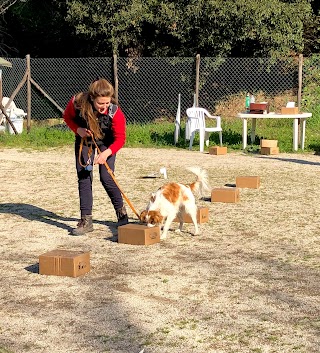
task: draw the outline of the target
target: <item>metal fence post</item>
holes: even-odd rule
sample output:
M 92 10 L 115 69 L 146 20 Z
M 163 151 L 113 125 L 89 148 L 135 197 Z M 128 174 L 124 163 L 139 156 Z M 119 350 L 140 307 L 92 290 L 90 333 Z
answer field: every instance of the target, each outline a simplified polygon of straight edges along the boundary
M 195 87 L 196 103 L 195 101 L 197 108 L 199 105 L 199 81 L 200 63 L 200 54 L 197 54 L 196 57 L 196 80 Z
M 298 97 L 297 97 L 299 112 L 301 107 L 302 87 L 302 82 L 303 60 L 303 54 L 300 54 L 299 57 L 298 80 Z

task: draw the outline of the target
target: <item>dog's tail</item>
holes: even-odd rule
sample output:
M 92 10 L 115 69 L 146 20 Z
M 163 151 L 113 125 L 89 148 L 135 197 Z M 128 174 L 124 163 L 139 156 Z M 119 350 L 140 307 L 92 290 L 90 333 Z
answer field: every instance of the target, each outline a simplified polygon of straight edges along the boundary
M 206 170 L 205 170 L 200 167 L 189 167 L 188 170 L 195 174 L 197 176 L 197 180 L 189 185 L 190 189 L 196 194 L 200 197 L 204 196 L 206 192 L 210 191 L 210 189 L 208 177 Z

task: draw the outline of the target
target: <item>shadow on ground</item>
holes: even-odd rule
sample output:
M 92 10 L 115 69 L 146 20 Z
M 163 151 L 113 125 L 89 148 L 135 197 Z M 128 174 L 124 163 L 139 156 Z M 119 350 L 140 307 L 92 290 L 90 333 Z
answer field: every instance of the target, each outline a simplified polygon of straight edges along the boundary
M 57 214 L 34 205 L 21 203 L 4 203 L 0 205 L 0 213 L 7 214 L 14 214 L 23 217 L 28 220 L 42 222 L 62 229 L 66 230 L 70 233 L 73 228 L 65 224 L 64 222 L 71 222 L 78 221 L 78 218 L 64 217 L 57 215 Z M 117 222 L 106 221 L 94 220 L 93 223 L 97 224 L 101 224 L 107 226 L 112 234 L 112 238 L 117 235 Z

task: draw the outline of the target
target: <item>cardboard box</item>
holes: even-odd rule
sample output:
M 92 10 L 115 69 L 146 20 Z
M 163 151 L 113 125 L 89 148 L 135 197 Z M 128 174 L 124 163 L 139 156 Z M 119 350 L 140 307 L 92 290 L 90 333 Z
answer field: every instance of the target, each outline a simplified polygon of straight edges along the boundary
M 260 147 L 277 147 L 278 145 L 278 140 L 273 140 L 261 139 L 260 142 Z
M 90 271 L 90 252 L 77 251 L 61 250 L 58 249 L 50 251 L 39 256 L 39 274 L 50 275 L 62 276 L 77 277 L 83 275 Z
M 208 222 L 209 218 L 209 211 L 207 207 L 199 207 L 197 211 L 197 220 L 198 224 L 204 223 Z M 192 223 L 192 220 L 189 214 L 185 214 L 183 219 L 184 223 Z M 180 222 L 178 217 L 177 216 L 174 220 L 174 222 Z
M 256 189 L 260 187 L 260 176 L 240 176 L 236 177 L 236 187 L 239 188 L 251 188 Z
M 217 202 L 232 203 L 236 203 L 240 201 L 240 193 L 238 188 L 234 187 L 229 187 L 231 188 L 218 188 L 212 189 L 211 194 L 211 202 Z
M 261 147 L 260 154 L 263 155 L 275 155 L 279 154 L 279 147 Z
M 118 227 L 118 243 L 122 243 L 136 245 L 149 245 L 161 242 L 160 241 L 160 231 L 161 231 L 159 226 L 151 227 L 146 226 L 148 225 L 136 224 L 129 224 L 131 223 Z
M 227 154 L 227 147 L 223 146 L 211 146 L 213 147 L 209 147 L 209 154 L 216 155 L 223 155 Z
M 299 114 L 299 108 L 297 107 L 282 107 L 281 110 L 281 114 Z

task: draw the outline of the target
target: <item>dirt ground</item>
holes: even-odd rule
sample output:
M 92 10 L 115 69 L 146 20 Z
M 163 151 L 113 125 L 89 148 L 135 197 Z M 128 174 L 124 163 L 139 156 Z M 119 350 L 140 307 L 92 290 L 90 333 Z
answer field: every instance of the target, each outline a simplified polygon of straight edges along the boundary
M 136 209 L 141 212 L 146 205 L 149 195 L 165 182 L 164 178 L 144 179 L 140 178 L 166 166 L 169 181 L 190 182 L 195 179 L 185 168 L 189 166 L 203 166 L 209 173 L 211 188 L 234 185 L 237 175 L 260 175 L 262 186 L 258 189 L 240 189 L 240 203 L 212 203 L 209 197 L 198 201 L 199 206 L 209 207 L 209 222 L 201 225 L 201 236 L 192 237 L 193 226 L 187 223 L 182 234 L 175 233 L 178 224 L 174 223 L 167 239 L 155 245 L 139 246 L 121 244 L 114 241 L 116 218 L 110 202 L 101 187 L 96 168 L 94 175 L 94 232 L 82 237 L 71 237 L 68 232 L 78 221 L 78 195 L 72 147 L 41 152 L 6 149 L 0 150 L 1 181 L 0 186 L 0 236 L 1 242 L 0 273 L 0 352 L 7 350 L 11 352 L 76 353 L 104 352 L 117 353 L 205 353 L 249 352 L 262 353 L 315 353 L 320 351 L 320 232 L 319 228 L 320 192 L 319 184 L 320 156 L 308 154 L 283 154 L 268 156 L 238 152 L 215 156 L 195 151 L 168 149 L 124 149 L 117 155 L 116 176 L 119 184 Z M 92 269 L 85 275 L 77 278 L 39 275 L 38 270 L 39 255 L 54 249 L 81 250 L 90 251 Z M 137 221 L 133 212 L 127 207 L 131 222 Z

